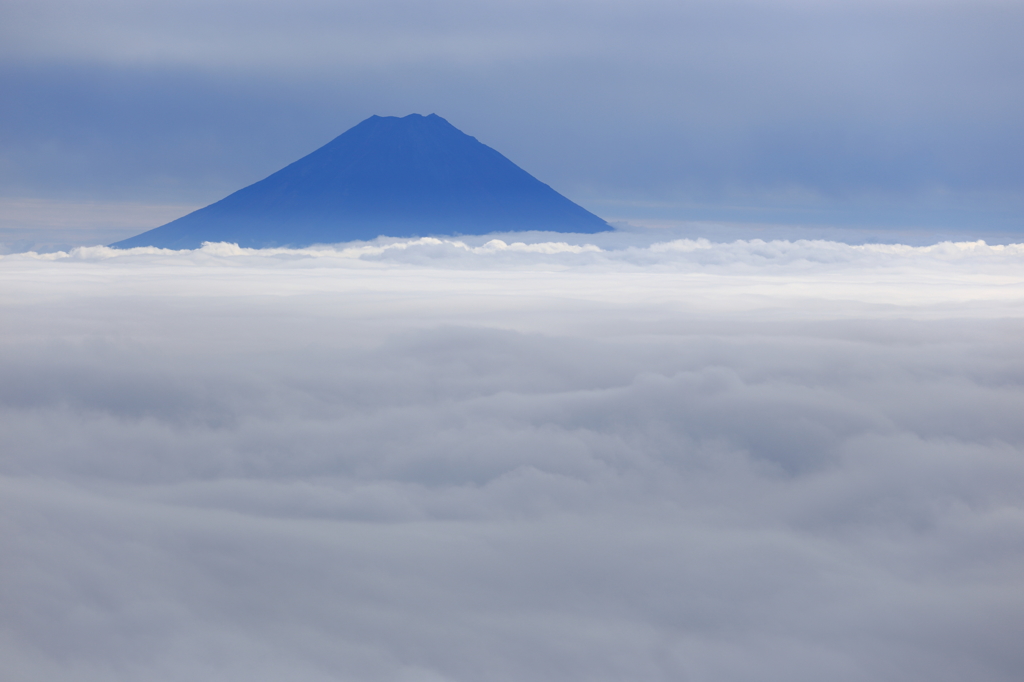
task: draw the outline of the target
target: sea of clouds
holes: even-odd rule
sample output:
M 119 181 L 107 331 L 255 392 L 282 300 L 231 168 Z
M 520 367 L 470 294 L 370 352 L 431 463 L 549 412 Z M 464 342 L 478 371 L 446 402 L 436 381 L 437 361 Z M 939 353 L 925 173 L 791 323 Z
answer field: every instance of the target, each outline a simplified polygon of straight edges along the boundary
M 4 681 L 368 680 L 429 681 L 615 680 L 770 681 L 1017 681 L 1024 669 L 1024 244 L 946 243 L 923 247 L 814 241 L 515 241 L 510 238 L 393 240 L 293 250 L 210 244 L 196 251 L 91 248 L 0 256 L 0 665 Z

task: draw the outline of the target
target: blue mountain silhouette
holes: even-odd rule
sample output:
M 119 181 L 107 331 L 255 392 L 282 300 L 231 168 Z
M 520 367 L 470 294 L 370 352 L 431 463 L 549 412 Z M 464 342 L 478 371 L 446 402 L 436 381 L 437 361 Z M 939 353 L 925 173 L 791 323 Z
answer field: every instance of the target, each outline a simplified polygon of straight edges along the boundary
M 111 245 L 117 247 L 154 246 L 178 249 L 199 247 L 204 241 L 226 241 L 249 247 L 294 246 L 373 239 L 378 236 L 477 235 L 500 231 L 544 230 L 561 232 L 594 233 L 611 229 L 605 221 L 554 191 L 490 147 L 465 134 L 439 116 L 414 114 L 400 118 L 372 116 L 317 150 L 281 170 L 210 205 L 157 228 Z

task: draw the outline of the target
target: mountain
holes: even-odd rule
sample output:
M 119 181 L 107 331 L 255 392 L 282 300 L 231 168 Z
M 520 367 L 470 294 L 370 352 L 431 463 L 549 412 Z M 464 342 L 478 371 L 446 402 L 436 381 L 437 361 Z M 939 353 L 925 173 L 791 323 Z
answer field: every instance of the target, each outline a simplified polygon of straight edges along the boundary
M 477 235 L 500 231 L 538 230 L 564 232 L 593 233 L 611 229 L 606 222 L 556 192 L 491 148 L 466 135 L 439 116 L 414 114 L 403 117 L 370 117 L 317 150 L 268 177 L 170 223 L 116 243 L 114 247 L 154 246 L 177 249 L 199 247 L 204 241 L 233 242 L 246 247 L 293 246 L 372 239 L 378 236 Z

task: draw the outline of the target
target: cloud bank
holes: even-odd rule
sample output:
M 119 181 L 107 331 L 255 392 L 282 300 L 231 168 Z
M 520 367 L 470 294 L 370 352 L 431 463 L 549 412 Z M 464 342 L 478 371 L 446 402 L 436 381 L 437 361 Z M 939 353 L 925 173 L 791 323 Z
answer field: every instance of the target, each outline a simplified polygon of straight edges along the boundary
M 6 680 L 524 680 L 1018 680 L 1024 663 L 1019 644 L 1024 628 L 1024 378 L 1024 246 L 950 242 L 926 247 L 798 241 L 624 243 L 502 240 L 391 240 L 299 250 L 247 250 L 219 243 L 194 251 L 84 249 L 0 257 L 0 525 L 0 656 Z

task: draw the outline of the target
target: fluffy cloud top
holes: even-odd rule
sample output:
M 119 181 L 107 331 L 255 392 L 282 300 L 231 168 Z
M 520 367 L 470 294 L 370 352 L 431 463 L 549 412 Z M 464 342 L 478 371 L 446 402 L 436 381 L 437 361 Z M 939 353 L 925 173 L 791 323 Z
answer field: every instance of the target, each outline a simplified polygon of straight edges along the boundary
M 0 663 L 8 680 L 524 680 L 1017 680 L 1024 665 L 1019 643 L 1024 627 L 1024 408 L 1024 246 L 948 243 L 925 247 L 817 242 L 629 243 L 421 240 L 255 252 L 221 244 L 194 251 L 79 249 L 68 253 L 7 255 L 0 259 L 0 601 Z

